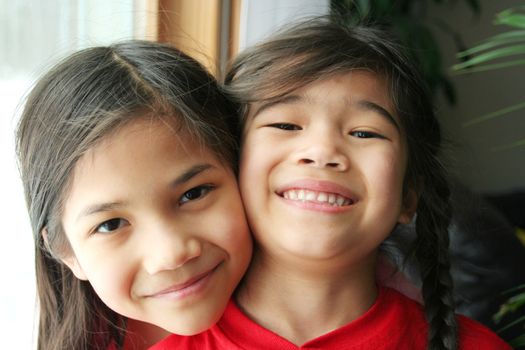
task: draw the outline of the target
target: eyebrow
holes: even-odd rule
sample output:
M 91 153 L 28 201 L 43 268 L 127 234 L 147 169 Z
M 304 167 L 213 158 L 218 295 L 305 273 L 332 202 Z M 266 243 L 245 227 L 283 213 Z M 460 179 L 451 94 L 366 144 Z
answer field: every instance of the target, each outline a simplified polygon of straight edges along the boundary
M 371 101 L 367 100 L 359 100 L 354 103 L 363 110 L 371 111 L 375 112 L 381 116 L 385 117 L 397 130 L 400 130 L 400 126 L 396 120 L 389 111 L 380 105 Z M 270 100 L 260 105 L 254 113 L 252 117 L 253 119 L 259 114 L 268 109 L 276 105 L 281 104 L 294 104 L 307 99 L 303 96 L 299 95 L 287 95 L 282 97 Z M 355 104 L 348 100 L 347 100 L 348 105 Z
M 276 105 L 281 104 L 293 104 L 298 102 L 305 99 L 304 98 L 304 97 L 297 95 L 285 95 L 287 96 L 280 97 L 273 99 L 267 101 L 263 103 L 257 108 L 252 117 L 253 118 L 254 118 L 259 114 L 268 109 Z
M 193 166 L 177 177 L 172 183 L 172 187 L 174 187 L 178 186 L 187 182 L 197 175 L 209 169 L 214 168 L 214 166 L 208 163 L 203 163 L 205 164 L 198 164 Z
M 94 204 L 87 207 L 82 210 L 77 217 L 77 221 L 84 217 L 93 215 L 98 213 L 105 212 L 118 209 L 123 207 L 128 203 L 124 201 L 116 201 L 118 202 L 98 203 Z M 171 182 L 171 187 L 176 187 L 181 185 L 189 181 L 194 177 L 199 174 L 209 169 L 214 168 L 211 164 L 206 163 L 204 164 L 199 164 L 195 165 L 188 169 L 177 177 Z
M 359 100 L 355 102 L 357 106 L 365 110 L 373 111 L 384 117 L 399 130 L 400 130 L 400 126 L 396 120 L 386 109 L 379 105 L 371 101 L 365 100 Z

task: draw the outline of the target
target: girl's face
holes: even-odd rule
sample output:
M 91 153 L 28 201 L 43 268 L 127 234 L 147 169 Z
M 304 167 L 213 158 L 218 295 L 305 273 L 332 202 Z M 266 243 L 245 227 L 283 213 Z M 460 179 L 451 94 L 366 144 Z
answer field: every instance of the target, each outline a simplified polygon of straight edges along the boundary
M 186 135 L 178 134 L 166 124 L 145 117 L 133 122 L 112 134 L 87 152 L 76 164 L 69 193 L 65 199 L 62 224 L 74 252 L 63 260 L 78 278 L 89 281 L 101 299 L 113 310 L 127 317 L 154 324 L 172 332 L 185 335 L 195 334 L 209 327 L 219 319 L 233 291 L 247 267 L 251 254 L 251 242 L 235 177 L 232 171 L 210 152 Z
M 398 222 L 409 222 L 416 203 L 407 203 L 403 197 L 403 181 L 407 162 L 404 138 L 384 81 L 372 73 L 365 71 L 353 71 L 314 82 L 279 99 L 252 105 L 245 125 L 240 172 L 240 187 L 249 221 L 262 251 L 287 258 L 294 256 L 316 261 L 336 261 L 344 266 L 370 256 Z

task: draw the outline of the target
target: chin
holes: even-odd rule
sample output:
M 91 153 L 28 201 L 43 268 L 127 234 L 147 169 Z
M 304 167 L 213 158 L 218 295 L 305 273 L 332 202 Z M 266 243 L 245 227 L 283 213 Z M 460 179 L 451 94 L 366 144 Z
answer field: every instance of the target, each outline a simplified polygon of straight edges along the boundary
M 178 335 L 187 336 L 191 336 L 205 331 L 215 325 L 221 317 L 222 313 L 218 313 L 212 316 L 211 315 L 204 319 L 197 314 L 193 314 L 194 320 L 190 321 L 186 320 L 182 320 L 179 325 L 171 324 L 169 328 L 167 328 L 170 332 Z

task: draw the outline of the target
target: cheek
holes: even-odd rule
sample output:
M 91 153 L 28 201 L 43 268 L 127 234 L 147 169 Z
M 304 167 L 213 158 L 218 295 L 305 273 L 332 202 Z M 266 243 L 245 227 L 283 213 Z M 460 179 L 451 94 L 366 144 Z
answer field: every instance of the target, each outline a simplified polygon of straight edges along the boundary
M 276 165 L 282 161 L 283 147 L 283 142 L 277 144 L 271 139 L 252 136 L 248 136 L 244 141 L 241 151 L 240 158 L 239 177 L 241 193 L 244 199 L 247 191 L 253 192 L 255 190 L 262 189 L 269 179 L 272 170 Z
M 220 201 L 215 204 L 215 209 L 209 212 L 207 216 L 200 221 L 204 224 L 202 231 L 207 235 L 209 240 L 225 250 L 231 255 L 235 255 L 243 251 L 249 251 L 251 246 L 250 236 L 244 210 L 239 192 L 236 183 L 231 185 L 226 194 L 222 196 Z
M 261 175 L 264 168 L 263 159 L 255 152 L 257 147 L 252 147 L 246 143 L 242 150 L 240 158 L 239 171 L 239 186 L 241 194 L 245 201 L 246 194 L 250 193 L 250 187 L 253 187 L 253 184 L 258 183 Z M 256 161 L 258 159 L 261 161 Z
M 233 255 L 240 251 L 246 249 L 249 242 L 249 231 L 244 211 L 240 205 L 239 206 L 225 205 L 225 210 L 215 220 L 217 224 L 215 226 L 221 238 L 221 244 L 229 253 Z
M 253 143 L 253 141 L 249 138 L 244 140 L 241 150 L 240 155 L 240 170 L 245 173 L 247 168 L 248 170 L 253 165 L 249 162 L 251 161 L 257 156 L 258 156 L 257 152 L 257 148 Z
M 382 157 L 376 157 L 377 161 L 372 161 L 373 157 L 367 157 L 368 160 L 363 160 L 364 165 L 363 170 L 368 183 L 368 188 L 374 192 L 376 196 L 384 197 L 385 199 L 401 201 L 406 163 L 403 157 L 401 157 L 395 152 L 387 152 L 389 153 L 384 153 Z
M 133 281 L 132 257 L 127 253 L 125 257 L 117 250 L 108 252 L 103 249 L 96 249 L 96 251 L 88 251 L 78 256 L 78 260 L 90 283 L 97 294 L 111 309 L 118 309 L 118 305 L 129 297 L 132 289 Z
M 240 196 L 237 191 L 235 196 L 225 196 L 222 201 L 216 203 L 218 209 L 201 220 L 201 225 L 202 238 L 222 250 L 228 257 L 226 267 L 228 272 L 228 276 L 224 283 L 225 289 L 229 286 L 233 288 L 239 282 L 246 270 L 250 261 L 252 253 L 252 241 L 241 200 Z
M 266 201 L 266 195 L 265 188 L 266 190 L 267 179 L 264 175 L 264 169 L 256 162 L 245 161 L 240 165 L 239 178 L 239 183 L 240 191 L 244 205 L 246 215 L 250 223 L 253 224 L 254 220 L 259 216 L 265 205 Z

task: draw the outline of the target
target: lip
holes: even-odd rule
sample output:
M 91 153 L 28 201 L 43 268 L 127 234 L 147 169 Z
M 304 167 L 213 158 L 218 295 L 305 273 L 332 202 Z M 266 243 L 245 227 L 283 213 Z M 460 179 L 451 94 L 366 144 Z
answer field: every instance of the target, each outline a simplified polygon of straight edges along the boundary
M 213 276 L 214 273 L 219 267 L 222 263 L 219 263 L 211 269 L 203 273 L 197 275 L 191 278 L 185 282 L 173 285 L 167 288 L 147 296 L 151 298 L 183 299 L 184 298 L 198 293 L 206 287 Z

